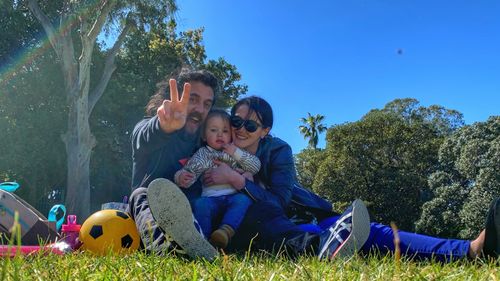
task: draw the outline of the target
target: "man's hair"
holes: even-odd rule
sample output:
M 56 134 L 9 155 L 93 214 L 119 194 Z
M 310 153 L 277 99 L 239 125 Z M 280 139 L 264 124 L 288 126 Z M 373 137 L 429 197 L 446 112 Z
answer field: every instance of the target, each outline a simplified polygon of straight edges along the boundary
M 206 70 L 191 70 L 187 68 L 183 68 L 180 72 L 176 79 L 177 83 L 177 89 L 179 93 L 179 97 L 182 97 L 182 93 L 185 83 L 198 82 L 202 83 L 206 86 L 212 88 L 214 95 L 212 105 L 214 105 L 219 90 L 219 86 L 218 79 L 210 72 Z M 151 97 L 146 107 L 146 116 L 151 117 L 155 115 L 157 110 L 161 105 L 165 99 L 170 99 L 169 78 L 168 78 L 157 84 L 158 89 L 156 93 Z M 171 77 L 175 77 L 172 74 Z

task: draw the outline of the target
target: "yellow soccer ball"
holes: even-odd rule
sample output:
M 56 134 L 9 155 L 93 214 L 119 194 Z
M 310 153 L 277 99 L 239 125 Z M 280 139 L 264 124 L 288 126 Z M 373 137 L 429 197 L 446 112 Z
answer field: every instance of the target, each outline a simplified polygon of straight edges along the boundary
M 82 249 L 87 250 L 99 255 L 104 255 L 108 253 L 130 253 L 138 249 L 140 244 L 140 238 L 134 221 L 127 212 L 116 210 L 102 210 L 93 214 L 85 220 L 80 230 L 79 239 L 82 243 Z

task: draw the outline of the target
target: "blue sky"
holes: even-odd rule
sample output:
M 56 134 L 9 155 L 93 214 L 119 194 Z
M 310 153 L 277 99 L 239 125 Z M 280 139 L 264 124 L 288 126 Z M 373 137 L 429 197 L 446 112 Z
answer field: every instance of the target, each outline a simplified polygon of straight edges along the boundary
M 187 0 L 179 2 L 178 25 L 181 30 L 205 27 L 204 42 L 209 59 L 223 57 L 229 62 L 236 65 L 243 78 L 242 82 L 249 86 L 249 94 L 260 95 L 272 104 L 275 115 L 275 124 L 271 133 L 289 142 L 295 154 L 308 145 L 299 132 L 300 118 L 310 113 L 324 115 L 327 126 L 358 120 L 371 109 L 379 108 L 396 98 L 416 98 L 424 106 L 436 104 L 462 112 L 467 124 L 486 120 L 490 115 L 500 115 L 500 0 L 485 1 L 426 1 L 368 0 L 330 1 L 270 0 L 240 1 L 218 0 L 207 1 Z M 323 133 L 320 138 L 320 148 L 325 146 Z

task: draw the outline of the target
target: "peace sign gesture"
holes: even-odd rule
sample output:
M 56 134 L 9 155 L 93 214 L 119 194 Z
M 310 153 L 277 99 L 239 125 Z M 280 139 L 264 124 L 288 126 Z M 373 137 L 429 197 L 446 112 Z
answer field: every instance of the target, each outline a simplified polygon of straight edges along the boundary
M 175 79 L 169 79 L 170 93 L 170 100 L 164 100 L 161 106 L 157 110 L 157 114 L 159 121 L 161 129 L 166 133 L 171 133 L 184 127 L 186 122 L 188 106 L 190 98 L 191 85 L 185 82 L 182 97 L 179 101 L 178 89 L 177 88 L 177 83 Z

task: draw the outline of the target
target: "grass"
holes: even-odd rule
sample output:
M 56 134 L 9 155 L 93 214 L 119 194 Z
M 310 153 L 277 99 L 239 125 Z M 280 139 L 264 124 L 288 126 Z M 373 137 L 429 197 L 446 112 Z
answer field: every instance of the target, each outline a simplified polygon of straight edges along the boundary
M 167 280 L 326 280 L 500 280 L 500 259 L 487 261 L 480 260 L 470 261 L 464 260 L 446 264 L 430 261 L 420 262 L 396 259 L 392 256 L 374 256 L 364 257 L 356 256 L 348 260 L 335 260 L 331 262 L 319 261 L 313 257 L 301 257 L 297 259 L 292 259 L 279 255 L 273 255 L 266 253 L 257 253 L 250 255 L 224 255 L 211 262 L 200 260 L 189 260 L 181 257 L 169 256 L 165 257 L 137 252 L 128 256 L 110 255 L 97 257 L 87 253 L 79 252 L 60 256 L 52 254 L 47 255 L 19 256 L 12 258 L 0 258 L 0 280 Z

